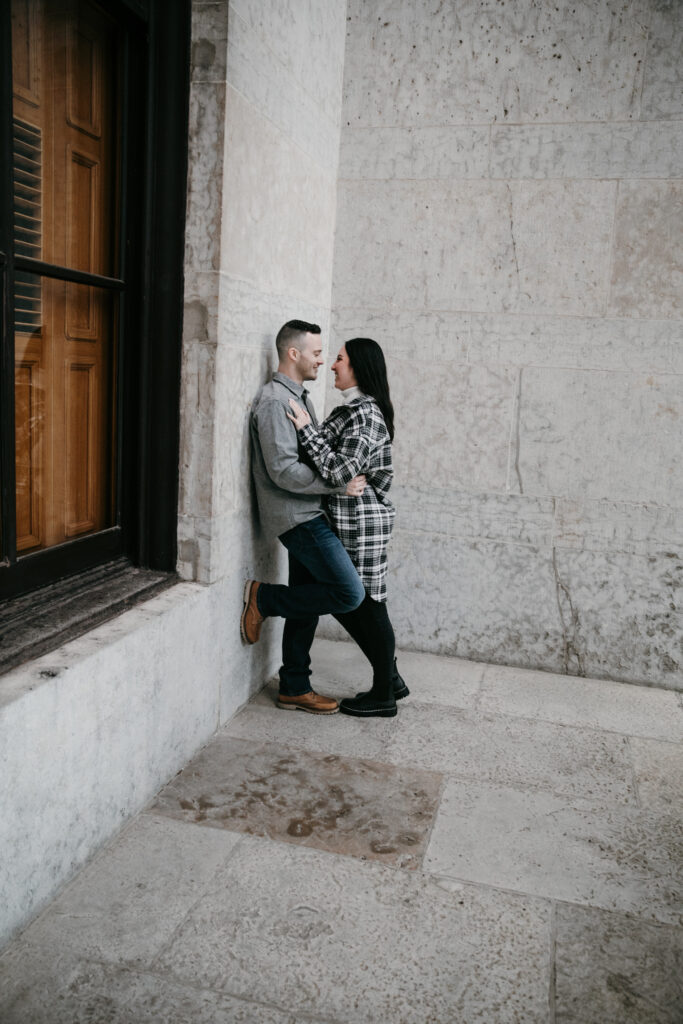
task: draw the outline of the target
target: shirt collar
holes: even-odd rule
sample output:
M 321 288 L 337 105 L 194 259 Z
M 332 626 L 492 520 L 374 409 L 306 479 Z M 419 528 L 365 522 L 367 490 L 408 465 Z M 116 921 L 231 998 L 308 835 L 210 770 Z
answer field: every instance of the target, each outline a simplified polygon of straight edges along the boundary
M 300 398 L 308 396 L 309 393 L 303 385 L 303 384 L 296 382 L 280 371 L 274 371 L 272 379 L 280 383 L 293 393 L 296 397 Z

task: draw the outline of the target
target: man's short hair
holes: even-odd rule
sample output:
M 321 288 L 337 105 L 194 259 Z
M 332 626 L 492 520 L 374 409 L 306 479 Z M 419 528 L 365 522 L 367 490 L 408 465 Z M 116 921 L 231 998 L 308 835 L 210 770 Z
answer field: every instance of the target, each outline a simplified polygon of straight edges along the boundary
M 276 346 L 280 360 L 285 359 L 289 348 L 294 347 L 301 351 L 302 343 L 302 336 L 307 333 L 316 334 L 321 334 L 321 329 L 319 325 L 310 323 L 300 320 L 290 320 L 279 331 L 276 338 Z

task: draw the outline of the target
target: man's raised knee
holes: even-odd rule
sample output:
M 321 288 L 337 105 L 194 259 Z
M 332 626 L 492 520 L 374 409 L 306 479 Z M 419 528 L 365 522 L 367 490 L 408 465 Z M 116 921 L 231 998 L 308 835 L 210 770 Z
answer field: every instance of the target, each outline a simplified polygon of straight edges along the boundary
M 339 613 L 347 613 L 353 611 L 360 606 L 365 597 L 365 590 L 360 578 L 344 587 L 339 596 L 340 602 Z

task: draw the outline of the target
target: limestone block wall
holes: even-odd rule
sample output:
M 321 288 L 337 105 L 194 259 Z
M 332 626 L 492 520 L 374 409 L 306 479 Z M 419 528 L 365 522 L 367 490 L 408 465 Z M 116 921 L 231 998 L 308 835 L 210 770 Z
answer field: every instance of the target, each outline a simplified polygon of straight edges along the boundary
M 440 3 L 429 0 L 349 0 L 333 293 L 333 345 L 359 333 L 377 338 L 387 351 L 398 419 L 395 449 L 397 526 L 391 553 L 390 607 L 401 645 L 482 660 L 683 688 L 683 623 L 680 588 L 683 576 L 683 364 L 681 231 L 683 216 L 683 89 L 681 81 L 682 10 L 677 0 L 578 0 Z
M 270 579 L 281 578 L 285 568 L 280 545 L 260 535 L 249 469 L 248 414 L 252 398 L 276 366 L 274 338 L 281 324 L 294 317 L 320 323 L 328 346 L 345 32 L 345 4 L 332 0 L 234 0 L 230 3 L 194 0 L 193 57 L 190 132 L 190 168 L 187 229 L 179 539 L 179 570 L 182 577 L 211 585 L 229 580 L 223 647 L 232 682 L 222 710 L 227 717 L 234 709 L 234 676 L 237 669 L 247 691 L 259 686 L 277 665 L 280 623 L 268 622 L 261 644 L 247 651 L 241 646 L 237 627 L 244 576 Z M 321 413 L 324 399 L 322 386 L 313 392 Z

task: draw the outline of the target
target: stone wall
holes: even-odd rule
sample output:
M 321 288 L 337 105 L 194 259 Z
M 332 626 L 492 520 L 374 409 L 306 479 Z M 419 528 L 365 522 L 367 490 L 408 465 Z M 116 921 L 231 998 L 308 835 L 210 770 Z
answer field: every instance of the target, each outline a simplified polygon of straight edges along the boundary
M 274 333 L 292 316 L 319 321 L 329 331 L 331 281 L 344 39 L 344 8 L 332 0 L 296 0 L 289 9 L 276 0 L 194 3 L 188 200 L 180 474 L 179 573 L 187 580 L 77 639 L 6 674 L 0 695 L 0 752 L 5 798 L 0 826 L 0 946 L 29 921 L 108 838 L 156 792 L 264 682 L 279 662 L 279 623 L 267 623 L 261 644 L 243 648 L 238 627 L 244 576 L 274 576 L 283 569 L 277 548 L 260 535 L 250 487 L 247 423 L 250 400 L 272 367 Z
M 332 265 L 345 35 L 345 8 L 334 0 L 195 2 L 190 131 L 190 170 L 187 231 L 179 541 L 179 570 L 184 578 L 210 584 L 229 579 L 229 602 L 224 611 L 228 662 L 244 676 L 246 688 L 261 685 L 278 661 L 280 622 L 269 622 L 258 647 L 243 649 L 237 628 L 244 577 L 280 579 L 285 569 L 280 545 L 260 535 L 249 471 L 248 414 L 252 398 L 276 366 L 274 336 L 287 319 L 300 318 L 322 324 L 327 347 L 330 318 Z M 321 413 L 324 399 L 322 385 L 311 390 Z
M 398 415 L 395 500 L 400 514 L 391 554 L 390 607 L 401 645 L 493 662 L 683 688 L 683 629 L 680 608 L 683 556 L 683 361 L 681 244 L 683 180 L 682 8 L 676 0 L 557 0 L 553 3 L 425 0 L 349 0 L 333 296 L 333 345 L 357 334 L 374 336 L 386 349 Z

